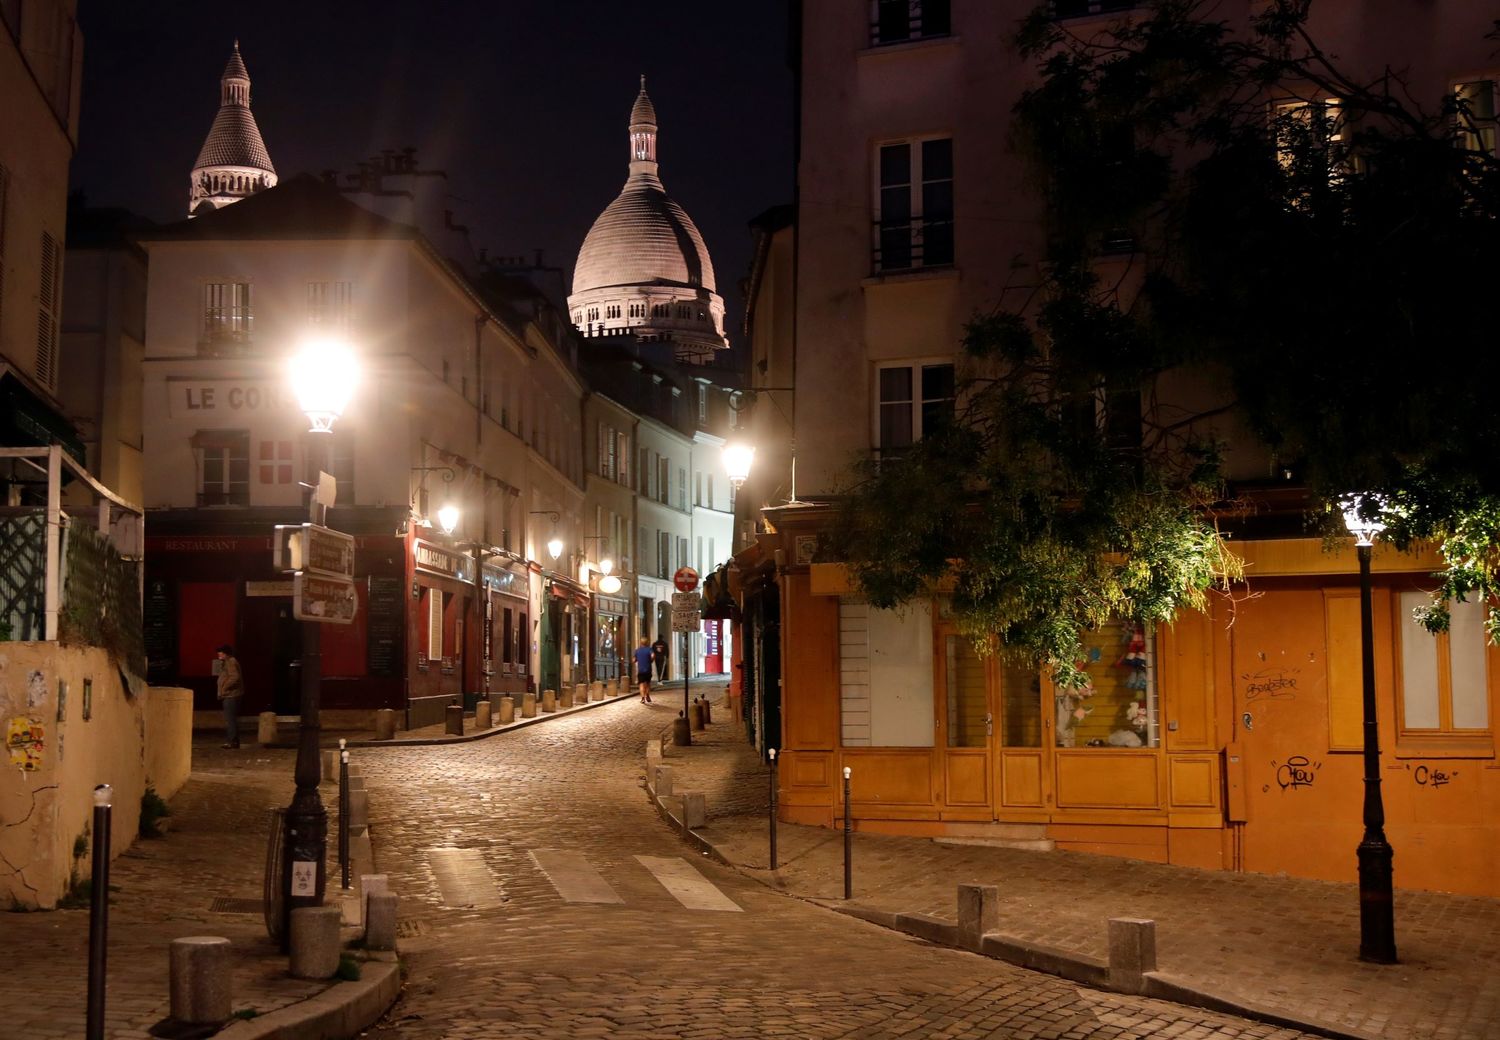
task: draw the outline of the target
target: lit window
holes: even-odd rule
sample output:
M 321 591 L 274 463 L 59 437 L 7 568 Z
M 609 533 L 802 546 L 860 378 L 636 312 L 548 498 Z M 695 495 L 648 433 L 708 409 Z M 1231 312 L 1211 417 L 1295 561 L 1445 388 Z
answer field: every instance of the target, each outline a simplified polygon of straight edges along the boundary
M 251 287 L 250 283 L 207 283 L 204 288 L 203 337 L 206 344 L 237 343 L 248 341 L 252 332 Z
M 1290 100 L 1274 103 L 1272 115 L 1272 125 L 1278 162 L 1290 177 L 1310 185 L 1325 181 L 1334 184 L 1341 176 L 1345 168 L 1343 115 L 1341 101 L 1335 97 L 1318 100 Z
M 926 435 L 931 434 L 952 418 L 955 398 L 955 370 L 951 363 L 918 364 L 883 365 L 877 372 L 876 450 L 883 455 L 898 454 Z
M 1495 155 L 1497 142 L 1496 127 L 1495 82 L 1490 79 L 1457 84 L 1454 89 L 1456 132 L 1460 146 L 1466 150 L 1491 156 Z
M 1431 598 L 1422 590 L 1405 590 L 1396 596 L 1401 692 L 1401 736 L 1414 738 L 1488 735 L 1490 728 L 1488 655 L 1484 605 L 1479 602 L 1451 602 L 1449 631 L 1434 636 L 1414 619 L 1415 610 L 1428 604 Z
M 316 325 L 327 325 L 342 330 L 347 330 L 351 324 L 352 283 L 345 281 L 331 282 L 312 282 L 308 284 L 308 318 L 310 323 Z

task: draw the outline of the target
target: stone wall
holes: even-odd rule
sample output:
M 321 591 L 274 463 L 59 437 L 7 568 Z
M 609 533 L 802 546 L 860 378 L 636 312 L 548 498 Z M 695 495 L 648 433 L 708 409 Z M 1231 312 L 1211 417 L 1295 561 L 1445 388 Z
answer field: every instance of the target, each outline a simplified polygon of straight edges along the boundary
M 0 727 L 5 745 L 0 750 L 0 907 L 50 908 L 90 871 L 93 789 L 104 782 L 114 786 L 111 857 L 123 852 L 136 837 L 142 795 L 149 780 L 165 798 L 182 786 L 190 765 L 191 702 L 185 691 L 139 687 L 133 695 L 107 653 L 100 648 L 67 646 L 53 642 L 0 642 Z

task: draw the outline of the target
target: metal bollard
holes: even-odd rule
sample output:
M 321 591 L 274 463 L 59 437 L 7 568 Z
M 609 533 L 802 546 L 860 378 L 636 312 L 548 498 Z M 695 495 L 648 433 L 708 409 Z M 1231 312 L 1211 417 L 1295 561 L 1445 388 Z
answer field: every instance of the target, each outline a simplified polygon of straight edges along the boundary
M 777 842 L 777 809 L 778 785 L 777 751 L 772 747 L 769 751 L 770 766 L 769 823 L 769 848 L 770 870 L 775 871 L 778 867 Z
M 852 768 L 846 766 L 843 771 L 844 781 L 844 900 L 852 899 L 852 822 L 850 798 L 850 780 L 852 773 Z
M 346 748 L 346 740 L 340 738 L 339 796 L 338 810 L 339 814 L 339 857 L 341 873 L 341 887 L 346 890 L 350 887 L 349 841 L 350 835 L 349 810 L 349 754 Z
M 90 914 L 86 1040 L 103 1040 L 106 985 L 108 904 L 112 803 L 112 787 L 102 783 L 94 789 L 92 873 L 90 883 Z

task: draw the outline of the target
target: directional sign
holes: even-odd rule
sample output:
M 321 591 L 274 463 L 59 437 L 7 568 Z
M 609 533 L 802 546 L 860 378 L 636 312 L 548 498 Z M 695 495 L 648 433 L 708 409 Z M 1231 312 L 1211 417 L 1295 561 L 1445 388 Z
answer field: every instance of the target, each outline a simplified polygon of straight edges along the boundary
M 693 568 L 686 565 L 677 569 L 673 577 L 673 582 L 678 591 L 684 593 L 691 592 L 697 589 L 699 582 L 699 573 Z
M 300 620 L 351 625 L 355 618 L 358 602 L 354 584 L 350 578 L 300 572 L 293 577 L 293 616 Z
M 299 525 L 276 525 L 273 532 L 273 566 L 282 571 L 309 571 L 324 575 L 339 577 L 352 577 L 354 566 L 355 537 L 320 525 L 307 523 Z
M 697 632 L 701 625 L 701 596 L 695 592 L 677 592 L 672 595 L 672 619 L 671 630 L 675 632 Z

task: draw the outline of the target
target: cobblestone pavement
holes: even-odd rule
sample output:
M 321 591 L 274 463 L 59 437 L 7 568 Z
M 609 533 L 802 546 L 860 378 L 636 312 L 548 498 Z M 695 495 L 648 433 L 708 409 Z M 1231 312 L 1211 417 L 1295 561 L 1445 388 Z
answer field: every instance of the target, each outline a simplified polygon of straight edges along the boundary
M 370 788 L 376 863 L 401 896 L 402 952 L 409 971 L 405 992 L 371 1038 L 736 1037 L 1274 1038 L 1288 1040 L 1304 1034 L 1158 1002 L 1101 993 L 973 955 L 931 946 L 786 896 L 693 853 L 660 821 L 642 791 L 644 743 L 671 723 L 674 698 L 666 695 L 650 707 L 629 700 L 483 742 L 424 748 L 360 749 Z M 688 862 L 743 912 L 685 909 L 637 856 Z M 530 853 L 549 849 L 548 863 L 566 856 L 603 876 L 619 903 L 567 903 Z
M 234 1009 L 266 1013 L 324 991 L 328 983 L 292 980 L 286 973 L 286 959 L 269 943 L 260 914 L 269 807 L 290 802 L 293 752 L 249 748 L 224 752 L 206 738 L 194 747 L 194 770 L 187 784 L 171 802 L 170 827 L 164 839 L 138 840 L 112 864 L 105 1033 L 112 1040 L 146 1040 L 148 1028 L 169 1015 L 168 945 L 174 937 L 216 935 L 231 939 L 235 958 Z M 30 913 L 0 913 L 0 935 L 10 956 L 0 979 L 0 1036 L 8 1040 L 76 1040 L 85 1034 L 89 913 L 85 909 Z M 215 913 L 210 907 L 219 898 L 251 901 L 252 913 Z
M 972 881 L 999 886 L 1001 931 L 1022 939 L 1100 958 L 1107 956 L 1106 920 L 1120 916 L 1156 919 L 1159 968 L 1199 989 L 1339 1029 L 1396 1039 L 1491 1040 L 1500 1034 L 1500 900 L 1398 891 L 1396 928 L 1401 964 L 1380 967 L 1358 962 L 1358 896 L 1354 885 L 1193 869 L 1067 852 L 1038 852 L 855 833 L 853 847 L 854 902 L 874 909 L 956 918 L 956 885 Z M 778 833 L 779 871 L 768 872 L 767 771 L 731 726 L 718 726 L 690 749 L 673 749 L 674 784 L 708 791 L 709 824 L 702 832 L 720 853 L 751 876 L 801 897 L 833 900 L 842 897 L 842 832 L 782 824 Z

